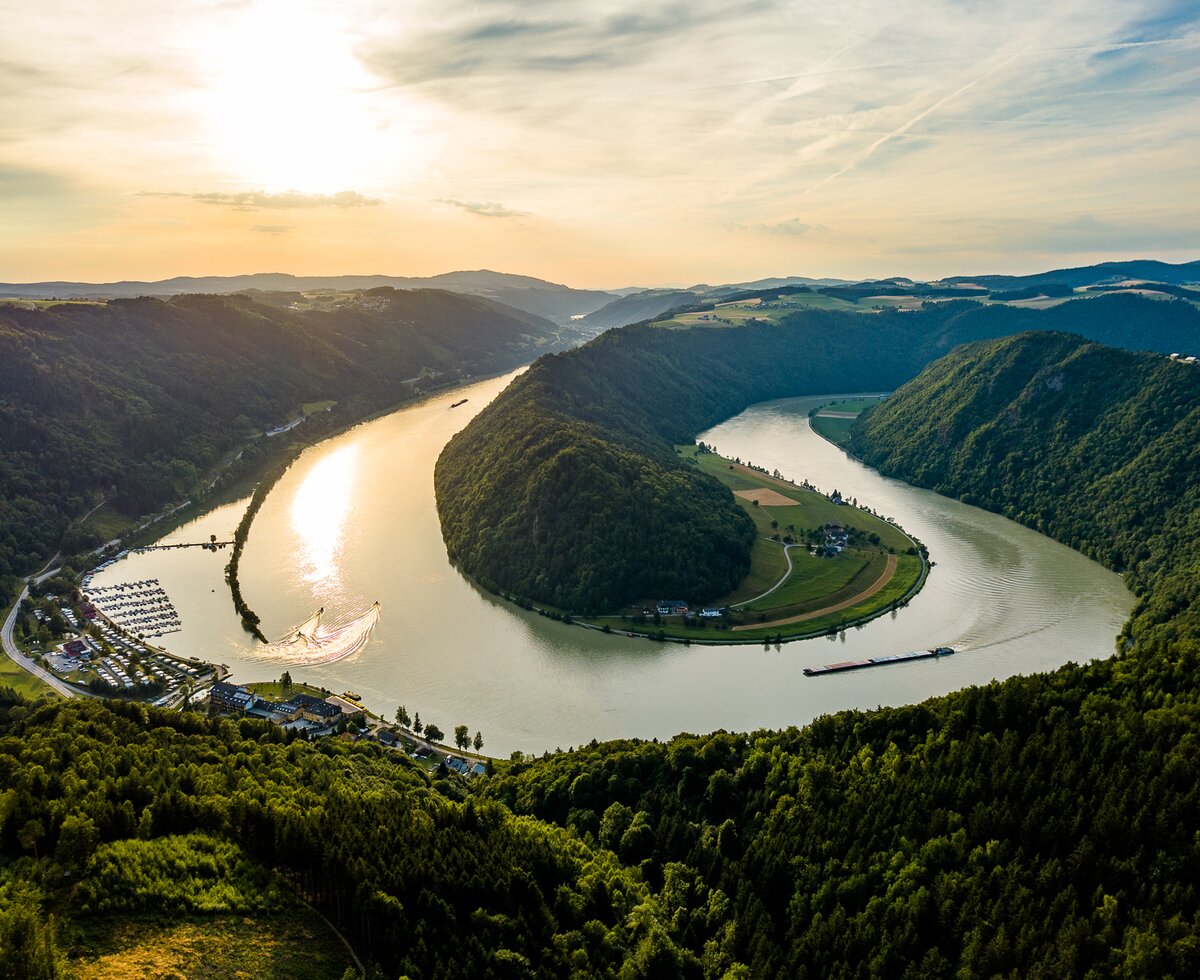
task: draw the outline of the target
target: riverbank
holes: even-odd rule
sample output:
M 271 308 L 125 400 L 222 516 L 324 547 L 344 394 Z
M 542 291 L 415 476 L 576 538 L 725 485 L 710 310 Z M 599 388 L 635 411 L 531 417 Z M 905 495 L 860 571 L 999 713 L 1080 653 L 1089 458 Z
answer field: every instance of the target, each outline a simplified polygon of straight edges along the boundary
M 813 400 L 758 405 L 699 437 L 723 452 L 866 502 L 927 545 L 938 566 L 908 606 L 809 640 L 776 646 L 729 631 L 705 630 L 705 639 L 662 643 L 613 637 L 524 610 L 472 585 L 449 563 L 431 490 L 433 465 L 447 440 L 509 383 L 505 376 L 362 425 L 302 455 L 262 504 L 244 551 L 239 574 L 245 597 L 262 617 L 262 630 L 273 640 L 323 606 L 331 617 L 351 614 L 378 598 L 386 610 L 366 647 L 351 658 L 301 669 L 249 638 L 234 612 L 221 573 L 228 556 L 192 549 L 131 555 L 112 578 L 159 578 L 179 610 L 184 628 L 169 638 L 171 651 L 229 664 L 235 684 L 278 678 L 286 670 L 333 692 L 356 691 L 364 704 L 390 719 L 397 704 L 419 707 L 422 719 L 468 721 L 488 738 L 484 751 L 501 758 L 618 737 L 667 738 L 680 731 L 748 730 L 796 724 L 839 709 L 914 702 L 967 685 L 1057 666 L 1110 643 L 1133 602 L 1118 578 L 1088 560 L 1010 521 L 901 483 L 880 478 L 810 431 L 806 419 Z M 935 646 L 955 646 L 960 656 L 813 682 L 802 668 Z M 169 540 L 229 538 L 244 509 L 244 501 L 173 535 Z M 336 500 L 339 506 L 307 507 L 314 500 Z M 466 394 L 469 403 L 449 409 Z

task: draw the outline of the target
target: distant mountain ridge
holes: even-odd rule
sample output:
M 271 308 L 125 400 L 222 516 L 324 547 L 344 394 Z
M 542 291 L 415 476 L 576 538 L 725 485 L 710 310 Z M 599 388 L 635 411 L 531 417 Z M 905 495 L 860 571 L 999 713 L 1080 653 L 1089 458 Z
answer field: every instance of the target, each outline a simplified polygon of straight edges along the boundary
M 803 286 L 824 292 L 844 286 L 861 293 L 865 284 L 900 286 L 925 296 L 931 283 L 943 289 L 971 285 L 990 290 L 1009 290 L 1048 285 L 1079 288 L 1131 279 L 1175 285 L 1200 282 L 1200 261 L 1174 264 L 1140 258 L 1019 276 L 992 274 L 949 277 L 924 281 L 901 276 L 860 280 L 826 277 L 786 276 L 715 285 L 700 283 L 686 287 L 625 287 L 602 290 L 579 289 L 529 276 L 483 270 L 449 272 L 427 277 L 373 275 L 301 276 L 284 273 L 258 273 L 234 276 L 178 277 L 155 281 L 128 280 L 106 283 L 55 281 L 28 283 L 0 283 L 0 299 L 117 299 L 151 295 L 165 297 L 194 293 L 229 294 L 247 291 L 274 292 L 300 292 L 326 289 L 363 290 L 386 286 L 399 289 L 438 288 L 462 294 L 477 295 L 564 325 L 576 320 L 578 326 L 594 332 L 619 327 L 653 318 L 691 303 L 715 301 L 747 291 Z
M 105 299 L 194 294 L 230 294 L 250 290 L 282 292 L 298 292 L 324 289 L 363 290 L 386 286 L 401 289 L 438 288 L 453 292 L 480 296 L 561 323 L 569 321 L 571 317 L 589 313 L 617 298 L 617 294 L 599 290 L 578 289 L 532 277 L 484 270 L 451 272 L 429 277 L 400 277 L 383 275 L 297 276 L 286 273 L 258 273 L 234 276 L 178 277 L 155 281 L 130 280 L 107 283 L 56 281 L 29 283 L 0 283 L 0 298 L 88 298 Z
M 1078 288 L 1118 280 L 1131 279 L 1180 285 L 1200 282 L 1200 260 L 1176 264 L 1153 260 L 1141 259 L 1100 263 L 1095 265 L 1055 270 L 1022 276 L 1004 275 L 952 276 L 939 281 L 946 284 L 972 283 L 990 289 L 1008 289 L 1057 283 Z
M 657 317 L 679 307 L 691 306 L 700 301 L 702 295 L 688 290 L 668 290 L 650 289 L 616 299 L 584 317 L 580 323 L 586 329 L 604 330 L 619 327 Z

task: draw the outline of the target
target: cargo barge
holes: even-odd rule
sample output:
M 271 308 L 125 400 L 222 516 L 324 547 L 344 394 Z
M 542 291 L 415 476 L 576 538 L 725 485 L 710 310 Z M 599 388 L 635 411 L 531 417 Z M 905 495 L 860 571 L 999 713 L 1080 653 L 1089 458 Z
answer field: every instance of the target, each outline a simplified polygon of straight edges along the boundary
M 933 649 L 886 655 L 860 660 L 847 661 L 811 668 L 805 668 L 803 672 L 806 676 L 814 676 L 898 663 L 946 656 L 956 652 L 950 647 L 939 647 Z

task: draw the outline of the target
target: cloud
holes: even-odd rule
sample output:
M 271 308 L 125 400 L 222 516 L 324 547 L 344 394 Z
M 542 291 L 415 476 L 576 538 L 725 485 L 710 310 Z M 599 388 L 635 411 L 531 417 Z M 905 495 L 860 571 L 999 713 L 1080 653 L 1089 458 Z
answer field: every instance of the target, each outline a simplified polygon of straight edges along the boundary
M 775 222 L 749 224 L 741 223 L 727 223 L 726 228 L 732 231 L 740 231 L 769 236 L 801 237 L 828 233 L 830 229 L 822 224 L 811 224 L 803 221 L 798 218 L 792 218 Z
M 495 14 L 480 14 L 478 6 L 469 14 L 449 14 L 441 3 L 430 6 L 434 12 L 422 23 L 419 17 L 409 17 L 403 30 L 371 43 L 362 53 L 370 69 L 399 86 L 444 81 L 455 87 L 469 75 L 525 80 L 527 73 L 563 73 L 578 67 L 610 68 L 640 64 L 659 48 L 677 44 L 680 38 L 706 25 L 741 22 L 776 5 L 766 0 L 755 0 L 733 7 L 715 0 L 668 3 L 651 12 L 644 3 L 626 3 L 623 9 L 598 10 L 593 4 L 556 5 L 552 16 L 540 15 L 537 7 L 519 0 L 502 0 L 489 6 Z
M 379 199 L 368 197 L 356 191 L 344 191 L 333 194 L 309 194 L 294 190 L 279 193 L 271 193 L 263 191 L 190 193 L 178 192 L 139 192 L 139 196 L 184 198 L 206 204 L 225 206 L 241 211 L 304 209 L 332 207 L 339 209 L 380 205 L 384 202 Z
M 39 196 L 62 195 L 68 188 L 68 181 L 60 174 L 51 171 L 12 166 L 0 161 L 0 199 L 25 199 Z
M 751 226 L 751 229 L 763 234 L 793 236 L 797 237 L 805 235 L 815 227 L 796 218 L 786 220 L 771 224 L 762 224 Z M 822 226 L 816 226 L 816 230 L 827 230 Z
M 488 217 L 503 218 L 528 216 L 530 212 L 516 210 L 506 207 L 498 202 L 475 202 L 450 199 L 439 199 L 441 203 L 448 204 L 473 214 Z
M 274 235 L 280 235 L 289 232 L 292 226 L 280 225 L 254 225 L 253 230 L 257 232 Z

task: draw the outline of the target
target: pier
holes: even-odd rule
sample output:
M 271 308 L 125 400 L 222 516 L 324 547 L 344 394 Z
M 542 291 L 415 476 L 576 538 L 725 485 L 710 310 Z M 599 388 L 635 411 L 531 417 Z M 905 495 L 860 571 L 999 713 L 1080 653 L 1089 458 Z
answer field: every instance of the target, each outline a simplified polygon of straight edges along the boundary
M 148 545 L 137 547 L 130 550 L 138 553 L 156 550 L 167 550 L 189 548 L 202 548 L 214 551 L 233 544 L 232 541 L 208 541 L 202 542 Z

